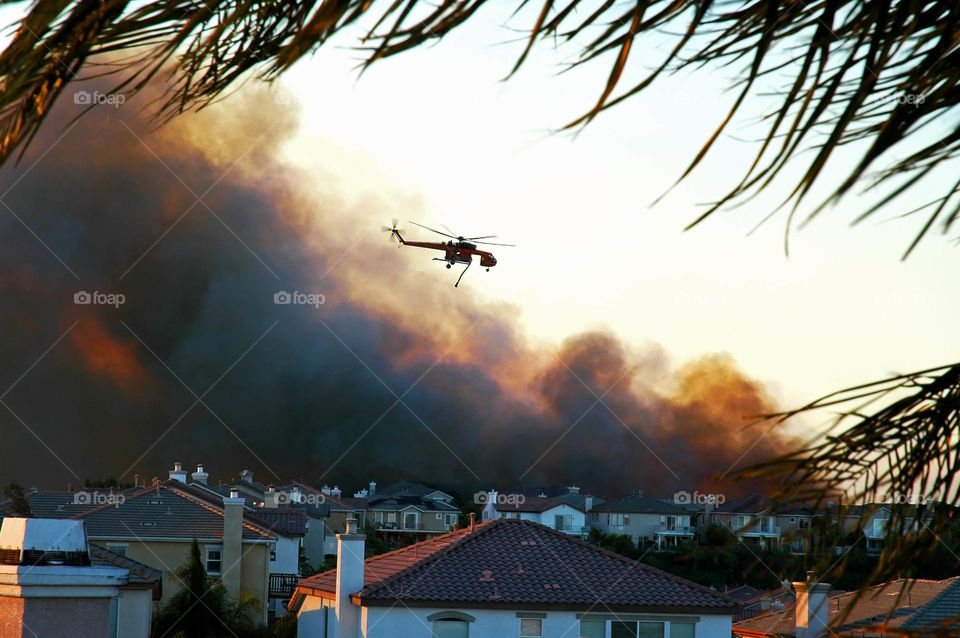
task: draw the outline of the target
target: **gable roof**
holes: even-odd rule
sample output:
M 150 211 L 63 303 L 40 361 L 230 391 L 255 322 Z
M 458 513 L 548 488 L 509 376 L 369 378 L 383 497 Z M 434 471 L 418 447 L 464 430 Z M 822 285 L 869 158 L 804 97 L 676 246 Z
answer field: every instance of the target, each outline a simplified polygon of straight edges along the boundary
M 367 606 L 391 606 L 400 602 L 406 606 L 431 606 L 455 604 L 460 608 L 483 608 L 488 607 L 647 612 L 693 612 L 732 615 L 739 605 L 736 601 L 705 587 L 603 549 L 536 523 L 515 519 L 496 519 L 476 526 L 474 530 L 460 530 L 365 561 L 364 588 L 351 596 L 355 604 Z M 335 570 L 300 581 L 298 596 L 317 595 L 330 598 L 335 591 Z
M 932 600 L 904 622 L 902 628 L 912 630 L 938 628 L 951 630 L 955 636 L 960 623 L 957 619 L 960 615 L 960 578 L 953 578 L 951 583 Z M 947 623 L 943 622 L 953 620 L 948 627 L 944 627 Z
M 244 506 L 244 519 L 251 524 L 274 533 L 289 537 L 305 535 L 307 518 L 304 506 L 283 505 L 275 508 L 255 507 L 248 500 Z M 172 483 L 168 486 L 174 491 L 179 492 L 190 498 L 196 499 L 216 508 L 222 507 L 222 497 L 229 495 L 229 487 L 226 488 L 226 493 L 221 492 L 221 488 L 213 488 L 205 485 L 193 483 L 189 484 Z
M 437 489 L 425 485 L 404 480 L 401 480 L 382 488 L 378 488 L 375 494 L 367 496 L 371 503 L 385 496 L 421 497 L 422 498 L 435 493 L 441 494 L 452 499 L 452 495 Z
M 757 514 L 770 511 L 772 504 L 758 493 L 753 493 L 723 503 L 715 507 L 713 511 L 716 513 L 740 513 Z
M 370 510 L 390 511 L 399 511 L 413 507 L 425 512 L 435 512 L 460 513 L 457 508 L 443 501 L 428 499 L 416 496 L 385 496 L 376 500 L 370 500 L 369 507 Z
M 522 503 L 519 502 L 520 499 L 507 499 L 507 502 L 494 504 L 494 508 L 499 512 L 514 512 L 541 513 L 564 504 L 577 509 L 582 512 L 583 508 L 563 502 L 555 498 L 528 497 L 524 497 Z
M 857 599 L 856 592 L 838 593 L 829 597 L 829 614 L 832 633 L 847 633 L 855 631 L 862 635 L 878 635 L 877 631 L 870 631 L 869 626 L 884 624 L 890 628 L 902 626 L 946 589 L 958 581 L 959 577 L 939 581 L 918 579 L 914 580 L 901 579 L 870 587 Z M 733 631 L 735 635 L 752 637 L 781 635 L 792 636 L 796 634 L 795 611 L 795 602 L 790 602 L 781 610 L 773 610 L 734 624 Z M 836 620 L 846 614 L 842 625 L 835 626 Z
M 88 549 L 91 565 L 97 566 L 118 567 L 128 570 L 127 582 L 131 585 L 144 587 L 152 589 L 154 600 L 159 600 L 162 595 L 162 572 L 158 570 L 92 543 L 88 543 Z
M 632 513 L 641 514 L 661 514 L 682 515 L 689 514 L 686 510 L 676 505 L 654 498 L 639 494 L 633 494 L 618 500 L 605 502 L 594 506 L 591 511 L 598 512 Z
M 51 517 L 83 519 L 89 538 L 125 538 L 148 539 L 154 538 L 209 539 L 223 539 L 223 513 L 222 509 L 169 488 L 169 480 L 153 486 L 123 493 L 123 501 L 116 500 L 111 504 L 91 506 L 75 511 L 73 507 L 75 494 L 61 492 L 58 496 L 64 507 Z M 261 526 L 250 523 L 244 516 L 242 538 L 249 541 L 264 540 L 276 540 L 275 536 Z

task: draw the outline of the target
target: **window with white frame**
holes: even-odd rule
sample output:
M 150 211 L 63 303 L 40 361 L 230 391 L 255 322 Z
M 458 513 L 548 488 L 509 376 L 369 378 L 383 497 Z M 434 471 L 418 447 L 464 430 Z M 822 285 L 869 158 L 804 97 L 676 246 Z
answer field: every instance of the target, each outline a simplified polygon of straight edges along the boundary
M 403 523 L 404 529 L 417 529 L 418 525 L 419 515 L 415 512 L 408 512 L 404 514 Z
M 592 618 L 581 618 L 579 634 L 580 638 L 696 638 L 696 619 L 639 619 L 633 620 L 614 616 L 610 619 Z
M 452 526 L 456 521 L 456 514 L 444 514 L 444 523 L 446 527 Z
M 630 525 L 630 515 L 622 513 L 610 513 L 610 525 L 617 526 L 626 526 Z
M 220 574 L 222 570 L 222 545 L 210 545 L 206 547 L 206 557 L 205 566 L 208 574 Z

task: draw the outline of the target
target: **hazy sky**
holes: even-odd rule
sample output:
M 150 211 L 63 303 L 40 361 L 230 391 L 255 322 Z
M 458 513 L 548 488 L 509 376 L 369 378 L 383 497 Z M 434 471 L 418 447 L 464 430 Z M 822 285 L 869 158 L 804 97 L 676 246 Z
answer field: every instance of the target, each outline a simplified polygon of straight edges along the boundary
M 515 77 L 503 82 L 522 46 L 521 34 L 503 29 L 504 14 L 486 9 L 467 28 L 434 45 L 375 64 L 358 79 L 356 51 L 330 49 L 298 65 L 282 82 L 302 108 L 302 133 L 288 151 L 295 161 L 337 172 L 337 163 L 318 157 L 317 149 L 330 144 L 359 163 L 339 162 L 343 180 L 364 167 L 352 182 L 359 191 L 404 192 L 413 203 L 396 216 L 435 226 L 444 223 L 461 234 L 494 234 L 518 247 L 496 249 L 500 264 L 492 272 L 468 272 L 461 294 L 513 301 L 531 338 L 553 342 L 581 329 L 606 325 L 630 343 L 659 342 L 677 361 L 716 351 L 731 352 L 747 373 L 765 382 L 777 398 L 790 406 L 845 386 L 952 361 L 960 339 L 955 323 L 958 307 L 950 272 L 957 259 L 956 234 L 932 234 L 905 263 L 899 260 L 922 220 L 897 216 L 940 193 L 934 188 L 921 189 L 852 229 L 849 225 L 870 198 L 854 195 L 790 236 L 790 258 L 784 255 L 785 209 L 748 238 L 747 233 L 779 203 L 794 183 L 782 178 L 770 191 L 733 211 L 721 212 L 690 232 L 681 231 L 700 209 L 742 176 L 763 130 L 753 123 L 771 104 L 755 99 L 695 173 L 653 208 L 649 205 L 678 178 L 730 104 L 729 72 L 713 70 L 667 78 L 650 91 L 602 115 L 577 135 L 549 133 L 580 114 L 597 97 L 608 72 L 607 61 L 558 77 L 557 72 L 575 50 L 540 47 Z M 409 259 L 422 264 L 424 286 L 451 285 L 454 277 L 422 251 L 407 249 Z M 650 43 L 636 50 L 627 77 L 636 78 L 662 57 Z M 840 175 L 849 152 L 828 166 L 819 195 Z M 357 220 L 357 238 L 397 212 Z M 375 260 L 364 237 L 350 258 Z M 409 226 L 409 238 L 432 239 L 426 231 Z M 779 87 L 767 80 L 758 89 L 772 91 Z
M 739 440 L 742 413 L 767 408 L 770 402 L 727 366 L 731 359 L 786 409 L 843 387 L 954 361 L 959 348 L 955 286 L 949 274 L 957 259 L 956 234 L 932 233 L 905 263 L 899 259 L 924 220 L 899 215 L 941 194 L 945 170 L 930 185 L 852 229 L 850 224 L 878 194 L 854 195 L 790 235 L 790 257 L 783 252 L 788 209 L 752 231 L 787 195 L 801 166 L 795 164 L 764 194 L 685 233 L 682 229 L 743 176 L 764 130 L 756 122 L 775 102 L 755 98 L 690 178 L 652 205 L 678 178 L 731 104 L 729 72 L 712 69 L 670 78 L 601 116 L 576 135 L 552 132 L 590 108 L 610 71 L 606 61 L 557 77 L 575 50 L 539 47 L 516 76 L 503 82 L 524 44 L 493 5 L 443 42 L 376 63 L 358 79 L 357 51 L 332 47 L 299 64 L 274 87 L 274 104 L 248 86 L 203 116 L 185 115 L 171 129 L 150 133 L 135 107 L 97 111 L 60 142 L 57 126 L 46 126 L 32 151 L 44 161 L 5 168 L 16 176 L 15 207 L 52 247 L 35 242 L 12 216 L 0 216 L 10 281 L 8 381 L 17 387 L 6 421 L 29 447 L 0 460 L 29 482 L 33 455 L 76 477 L 140 472 L 149 477 L 170 460 L 204 461 L 227 427 L 240 443 L 217 471 L 227 477 L 241 466 L 316 472 L 358 480 L 418 471 L 417 479 L 521 481 L 543 458 L 543 480 L 579 480 L 569 468 L 604 459 L 612 492 L 643 486 L 692 487 L 721 448 L 754 450 L 753 434 Z M 448 272 L 427 250 L 394 247 L 379 228 L 395 216 L 411 240 L 440 239 L 407 220 L 517 245 L 494 248 L 500 264 L 489 273 L 474 266 L 455 290 L 459 268 Z M 83 272 L 83 286 L 129 286 L 130 303 L 114 311 L 69 302 L 81 277 L 60 267 L 68 261 Z M 279 285 L 330 295 L 329 304 L 309 319 L 269 302 Z M 845 149 L 827 169 L 796 222 L 843 176 L 858 149 Z M 224 369 L 233 370 L 203 415 L 192 411 L 182 385 L 208 387 Z M 624 86 L 661 60 L 664 37 L 636 47 Z M 187 209 L 204 189 L 229 224 L 196 214 L 179 226 L 165 216 Z M 412 390 L 408 415 L 392 413 L 381 376 Z M 93 434 L 137 422 L 106 462 Z M 618 413 L 582 407 L 629 375 L 634 386 L 610 394 Z M 79 328 L 21 383 L 18 379 L 66 329 L 58 319 Z M 238 368 L 234 357 L 282 320 L 282 326 Z M 77 108 L 68 89 L 56 114 L 63 127 Z M 410 448 L 448 463 L 446 470 L 406 458 Z M 43 400 L 50 386 L 66 392 L 60 404 Z M 274 160 L 276 145 L 287 139 L 283 164 Z M 763 80 L 757 90 L 776 92 L 776 80 Z M 63 457 L 51 461 L 49 440 Z M 464 457 L 479 468 L 464 474 Z M 291 456 L 285 440 L 300 442 Z M 771 435 L 770 449 L 786 445 Z

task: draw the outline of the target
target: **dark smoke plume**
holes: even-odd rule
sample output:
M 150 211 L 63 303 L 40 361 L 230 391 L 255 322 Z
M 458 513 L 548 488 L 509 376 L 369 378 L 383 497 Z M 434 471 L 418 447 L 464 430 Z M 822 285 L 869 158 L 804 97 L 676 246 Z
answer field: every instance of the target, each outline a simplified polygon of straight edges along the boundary
M 310 174 L 278 160 L 278 148 L 296 132 L 297 112 L 290 105 L 275 105 L 266 92 L 250 91 L 219 106 L 152 131 L 131 108 L 100 107 L 71 125 L 80 107 L 61 103 L 23 161 L 2 173 L 4 209 L 0 210 L 0 301 L 3 309 L 2 354 L 0 424 L 0 468 L 25 484 L 55 489 L 88 477 L 160 476 L 176 460 L 205 463 L 214 478 L 226 479 L 248 466 L 263 483 L 300 477 L 353 489 L 369 480 L 411 479 L 475 489 L 539 483 L 582 483 L 610 497 L 638 489 L 665 495 L 679 489 L 724 489 L 707 478 L 736 464 L 765 458 L 786 448 L 785 434 L 746 427 L 744 416 L 773 411 L 771 399 L 726 356 L 707 356 L 673 371 L 658 348 L 633 349 L 608 333 L 594 332 L 571 336 L 552 351 L 528 345 L 508 306 L 478 304 L 469 289 L 453 289 L 446 277 L 426 280 L 409 267 L 416 256 L 391 248 L 375 230 L 389 217 L 416 218 L 418 199 L 375 183 L 361 193 L 341 183 L 336 170 Z M 273 303 L 279 291 L 324 295 L 317 306 Z M 123 295 L 123 303 L 75 303 L 75 294 Z M 319 148 L 320 160 L 336 167 L 337 152 Z M 738 484 L 737 493 L 764 487 Z

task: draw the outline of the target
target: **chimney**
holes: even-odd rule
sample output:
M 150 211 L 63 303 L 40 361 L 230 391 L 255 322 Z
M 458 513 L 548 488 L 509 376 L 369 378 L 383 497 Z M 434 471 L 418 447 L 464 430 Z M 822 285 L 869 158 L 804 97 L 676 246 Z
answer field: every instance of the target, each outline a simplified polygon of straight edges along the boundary
M 335 596 L 335 611 L 337 619 L 337 637 L 342 638 L 360 638 L 360 608 L 352 603 L 349 596 L 363 589 L 364 577 L 364 567 L 365 535 L 357 531 L 357 520 L 351 516 L 346 519 L 346 533 L 337 534 L 337 566 Z
M 814 572 L 807 572 L 807 582 L 794 582 L 793 586 L 796 593 L 795 611 L 796 615 L 796 638 L 821 638 L 826 635 L 829 618 L 828 595 L 831 588 L 830 584 L 817 582 L 814 577 Z
M 376 494 L 376 487 L 377 483 L 374 481 L 370 481 L 369 484 L 368 494 L 372 497 Z
M 476 514 L 472 512 L 471 512 L 469 517 L 470 523 L 470 530 L 471 534 L 474 531 L 475 525 Z
M 330 492 L 331 495 L 335 498 L 339 499 L 342 493 L 342 492 L 338 486 L 334 486 L 334 487 Z
M 584 508 L 586 513 L 589 513 L 593 506 L 594 502 L 594 497 L 591 495 L 585 495 L 584 500 Z
M 234 596 L 239 596 L 241 587 L 242 528 L 243 522 L 243 512 L 245 500 L 236 488 L 231 488 L 229 497 L 223 497 L 223 531 L 222 566 L 221 581 L 227 590 Z
M 241 473 L 241 480 L 249 483 L 253 483 L 253 472 L 248 469 L 244 469 Z
M 199 483 L 206 485 L 209 475 L 205 472 L 202 464 L 197 464 L 197 470 L 191 476 L 194 482 Z
M 134 475 L 134 487 L 140 487 L 140 477 L 138 473 Z
M 491 490 L 487 494 L 488 496 L 487 500 L 481 512 L 481 521 L 484 522 L 494 519 L 499 518 L 499 514 L 494 504 L 497 502 L 497 493 L 495 490 Z
M 186 483 L 187 473 L 183 470 L 181 462 L 178 461 L 174 463 L 174 469 L 169 472 L 169 478 L 176 480 L 181 483 Z
M 573 494 L 579 494 L 580 490 L 579 486 L 570 486 L 566 489 L 568 489 L 568 493 Z
M 266 508 L 277 508 L 279 503 L 279 496 L 276 490 L 274 485 L 269 485 L 264 495 L 264 502 L 263 506 Z
M 304 500 L 300 489 L 298 486 L 294 486 L 291 490 L 290 497 L 290 502 L 298 504 Z
M 331 495 L 331 489 L 328 485 L 324 485 L 321 489 L 321 493 L 325 495 Z

